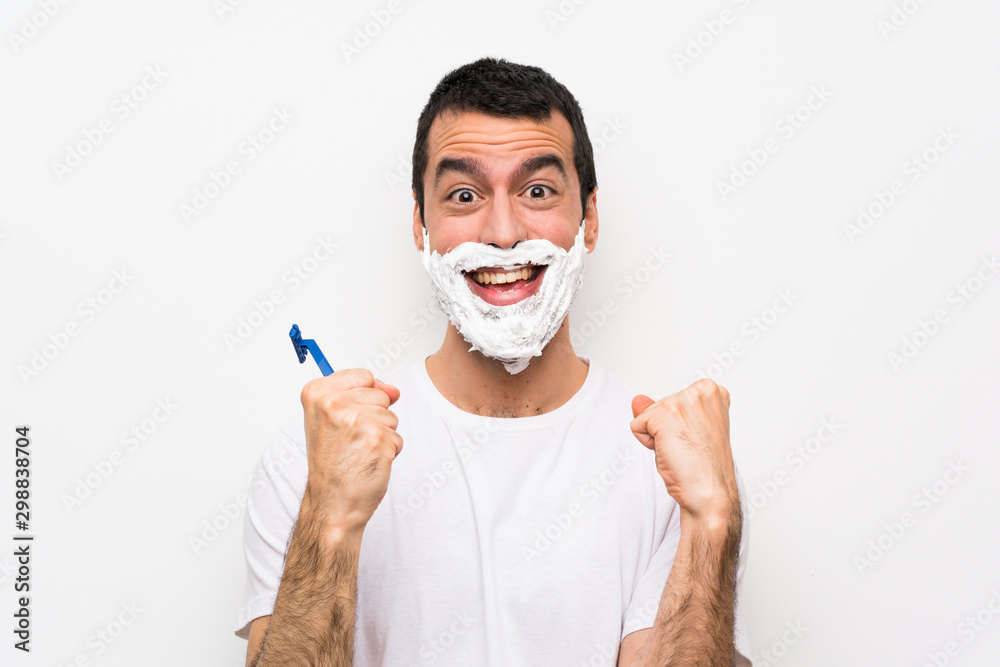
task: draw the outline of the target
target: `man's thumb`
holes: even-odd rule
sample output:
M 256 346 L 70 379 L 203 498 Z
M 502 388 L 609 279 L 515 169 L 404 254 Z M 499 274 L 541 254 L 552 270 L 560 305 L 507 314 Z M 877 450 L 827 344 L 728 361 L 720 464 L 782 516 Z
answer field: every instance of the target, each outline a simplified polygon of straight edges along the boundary
M 650 405 L 656 401 L 650 397 L 643 394 L 638 394 L 632 399 L 631 406 L 633 414 L 633 417 L 638 417 L 638 415 Z
M 389 396 L 391 406 L 400 396 L 400 392 L 395 386 L 382 382 L 381 380 L 375 379 L 374 383 L 374 387 L 383 391 Z

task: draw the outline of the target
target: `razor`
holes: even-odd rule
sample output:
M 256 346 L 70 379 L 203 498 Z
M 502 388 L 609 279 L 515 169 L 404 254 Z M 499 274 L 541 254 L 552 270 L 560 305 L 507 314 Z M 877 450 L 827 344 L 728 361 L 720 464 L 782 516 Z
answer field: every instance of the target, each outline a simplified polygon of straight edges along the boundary
M 294 348 L 300 364 L 304 363 L 309 353 L 312 355 L 321 372 L 325 376 L 331 375 L 334 371 L 327 361 L 314 339 L 303 339 L 301 331 L 297 324 L 293 324 L 289 334 Z

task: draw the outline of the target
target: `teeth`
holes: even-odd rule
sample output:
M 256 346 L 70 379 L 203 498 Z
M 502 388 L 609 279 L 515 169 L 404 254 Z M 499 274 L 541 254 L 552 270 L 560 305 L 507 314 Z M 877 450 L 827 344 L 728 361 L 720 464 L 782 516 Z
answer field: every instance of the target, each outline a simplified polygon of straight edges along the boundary
M 480 284 L 502 284 L 511 283 L 521 279 L 528 280 L 535 276 L 538 271 L 538 267 L 532 266 L 527 266 L 515 271 L 507 272 L 481 272 L 472 274 L 475 281 Z

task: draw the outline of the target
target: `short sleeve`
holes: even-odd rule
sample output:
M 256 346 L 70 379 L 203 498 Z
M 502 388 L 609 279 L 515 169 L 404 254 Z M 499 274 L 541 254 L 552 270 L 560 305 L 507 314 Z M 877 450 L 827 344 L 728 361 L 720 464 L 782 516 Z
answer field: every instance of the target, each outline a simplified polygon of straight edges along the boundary
M 239 609 L 235 634 L 244 639 L 249 637 L 250 624 L 255 618 L 272 614 L 283 569 L 285 555 L 300 508 L 308 470 L 304 439 L 294 438 L 295 426 L 291 422 L 275 436 L 264 450 L 252 474 L 245 515 L 243 540 L 247 579 L 243 603 Z
M 680 536 L 680 509 L 673 503 L 672 508 L 668 510 L 666 526 L 662 539 L 647 567 L 634 589 L 631 601 L 626 611 L 622 631 L 622 638 L 633 632 L 652 626 L 679 544 Z M 748 556 L 749 534 L 746 493 L 741 475 L 737 468 L 736 473 L 743 518 L 737 569 L 737 582 L 734 639 L 735 647 L 739 654 L 735 663 L 736 667 L 752 667 L 751 653 L 743 599 L 743 578 Z

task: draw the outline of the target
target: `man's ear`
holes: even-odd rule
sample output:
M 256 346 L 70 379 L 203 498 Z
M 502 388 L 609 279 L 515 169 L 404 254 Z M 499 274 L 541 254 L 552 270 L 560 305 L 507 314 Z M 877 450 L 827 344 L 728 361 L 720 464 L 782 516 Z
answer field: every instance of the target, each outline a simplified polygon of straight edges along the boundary
M 416 200 L 416 193 L 413 192 L 414 203 L 413 216 L 413 232 L 415 245 L 418 251 L 423 251 L 423 231 L 424 227 L 419 205 Z
M 585 247 L 588 252 L 593 252 L 596 245 L 599 230 L 599 226 L 597 204 L 597 186 L 588 196 L 584 213 L 585 233 Z

